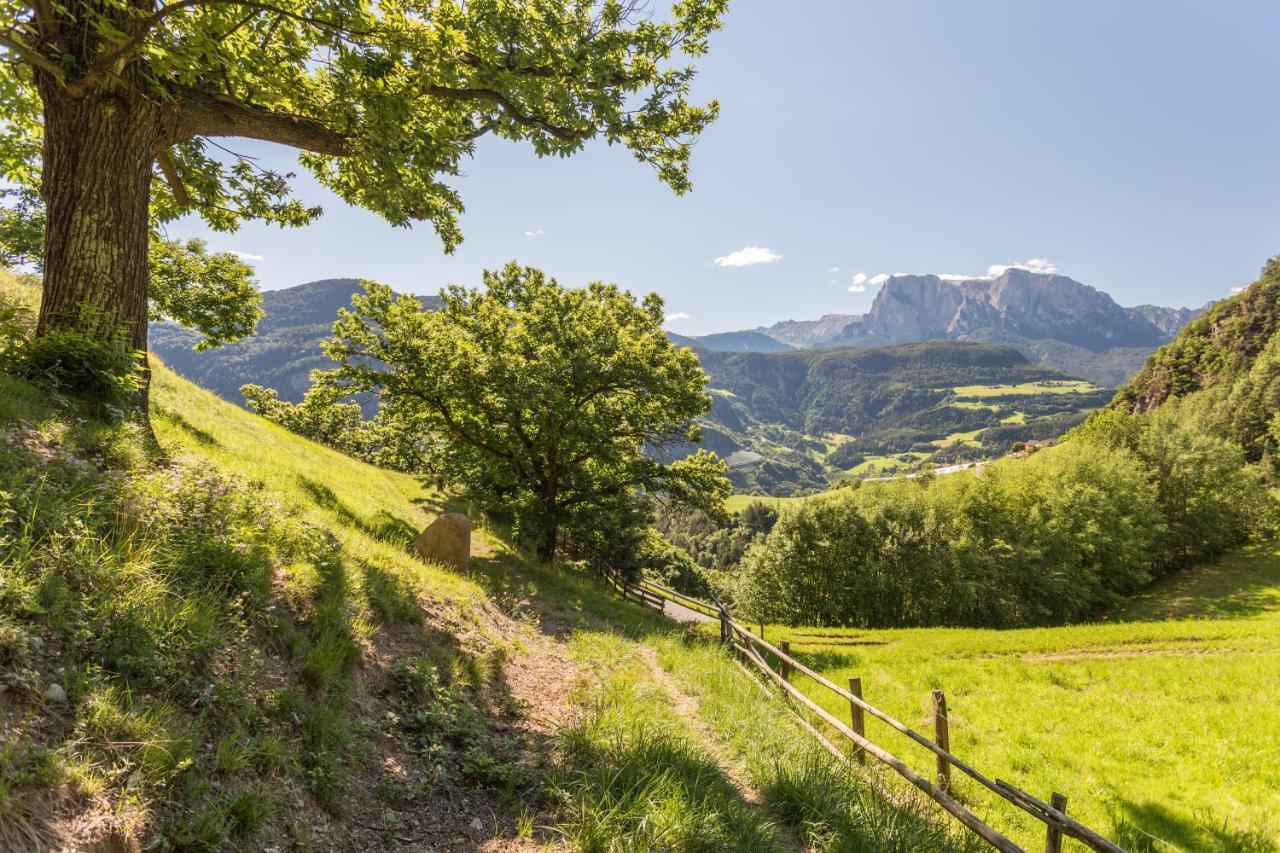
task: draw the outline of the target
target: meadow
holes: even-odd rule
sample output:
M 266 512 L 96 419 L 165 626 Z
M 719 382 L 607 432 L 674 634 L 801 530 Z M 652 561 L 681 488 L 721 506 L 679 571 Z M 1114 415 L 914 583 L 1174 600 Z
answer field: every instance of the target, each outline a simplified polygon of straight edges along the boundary
M 930 691 L 943 688 L 948 700 L 952 752 L 984 771 L 1047 799 L 1052 790 L 1068 795 L 1070 813 L 1132 850 L 1272 850 L 1280 846 L 1280 685 L 1275 662 L 1280 654 L 1280 547 L 1254 548 L 1165 579 L 1098 624 L 1008 631 L 957 629 L 850 630 L 765 626 L 767 640 L 789 640 L 794 655 L 840 685 L 860 675 L 865 699 L 923 732 L 931 732 Z M 1042 825 L 1005 805 L 960 775 L 957 791 L 994 824 L 1025 844 L 1038 843 Z M 923 772 L 931 772 L 932 756 L 871 719 L 867 733 Z M 839 717 L 848 717 L 848 705 L 805 679 L 798 680 L 809 695 Z
M 1042 381 L 1013 384 L 977 385 L 960 386 L 949 389 L 960 401 L 977 401 L 985 398 L 1002 397 L 1014 395 L 1020 396 L 1050 394 L 1090 393 L 1099 390 L 1098 386 L 1083 380 L 1046 380 Z

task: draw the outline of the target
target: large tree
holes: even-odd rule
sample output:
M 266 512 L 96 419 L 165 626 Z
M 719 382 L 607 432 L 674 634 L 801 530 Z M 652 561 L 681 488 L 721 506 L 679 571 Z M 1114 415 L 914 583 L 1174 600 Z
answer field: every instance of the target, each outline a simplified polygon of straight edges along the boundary
M 512 264 L 484 275 L 484 290 L 453 286 L 442 292 L 442 308 L 431 312 L 412 296 L 396 296 L 387 286 L 370 284 L 339 317 L 326 350 L 341 365 L 325 379 L 345 392 L 378 392 L 380 399 L 379 423 L 405 436 L 440 444 L 431 457 L 437 476 L 464 487 L 487 510 L 512 514 L 519 537 L 534 544 L 541 559 L 550 559 L 565 531 L 577 542 L 608 545 L 629 532 L 630 523 L 644 518 L 638 495 L 716 510 L 728 491 L 724 462 L 703 451 L 670 464 L 659 459 L 661 451 L 696 443 L 700 437 L 695 419 L 710 410 L 705 375 L 693 350 L 676 347 L 662 331 L 663 303 L 655 293 L 639 302 L 614 285 L 592 283 L 583 288 L 564 288 L 538 270 Z
M 717 105 L 694 106 L 688 98 L 693 69 L 678 60 L 702 54 L 728 0 L 678 0 L 668 14 L 655 15 L 638 0 L 188 0 L 0 0 L 7 24 L 0 32 L 0 161 L 6 181 L 39 189 L 47 216 L 43 245 L 44 292 L 37 334 L 71 327 L 103 338 L 123 331 L 138 349 L 146 348 L 148 239 L 154 224 L 194 211 L 216 229 L 233 229 L 248 218 L 296 226 L 320 213 L 290 197 L 289 178 L 221 147 L 222 136 L 264 140 L 299 149 L 301 164 L 345 201 L 374 210 L 396 226 L 429 220 L 449 250 L 459 242 L 460 198 L 446 182 L 485 133 L 528 142 L 539 155 L 569 155 L 595 137 L 625 145 L 678 193 L 686 190 L 690 143 L 715 115 Z

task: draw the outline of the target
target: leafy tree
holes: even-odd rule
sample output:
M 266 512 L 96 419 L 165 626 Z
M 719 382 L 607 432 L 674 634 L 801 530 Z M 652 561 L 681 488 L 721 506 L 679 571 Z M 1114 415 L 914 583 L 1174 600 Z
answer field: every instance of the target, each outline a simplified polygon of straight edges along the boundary
M 159 238 L 151 243 L 150 256 L 149 319 L 172 319 L 199 332 L 204 336 L 195 345 L 196 350 L 205 350 L 239 340 L 253 333 L 261 316 L 260 295 L 251 267 L 230 252 L 209 253 L 203 241 L 194 239 L 184 242 Z
M 264 140 L 300 149 L 302 165 L 346 202 L 371 209 L 396 226 L 430 220 L 448 249 L 458 245 L 461 199 L 446 182 L 484 134 L 528 142 L 539 155 L 569 156 L 594 138 L 625 145 L 677 192 L 687 191 L 690 143 L 715 116 L 717 105 L 696 106 L 687 99 L 694 70 L 672 59 L 702 55 L 728 0 L 679 0 L 667 16 L 651 17 L 644 4 L 627 0 L 391 0 L 174 0 L 159 6 L 149 0 L 0 0 L 7 26 L 0 33 L 0 171 L 11 184 L 40 191 L 47 213 L 43 260 L 45 287 L 37 335 L 67 327 L 105 338 L 124 327 L 137 350 L 146 344 L 148 234 L 153 225 L 194 211 L 216 230 L 232 230 L 248 219 L 299 226 L 321 213 L 290 197 L 289 175 L 267 170 L 213 142 L 222 136 Z
M 322 371 L 313 371 L 311 385 L 298 404 L 280 400 L 276 390 L 250 384 L 241 387 L 240 391 L 249 410 L 297 434 L 373 464 L 408 473 L 423 473 L 426 469 L 426 461 L 437 448 L 417 437 L 404 435 L 379 419 L 365 420 L 359 403 L 346 399 L 346 392 L 329 381 Z
M 715 507 L 728 492 L 724 462 L 703 451 L 668 465 L 646 451 L 699 440 L 695 419 L 708 411 L 707 380 L 692 349 L 675 347 L 662 331 L 663 303 L 655 293 L 638 301 L 612 284 L 592 283 L 581 289 L 564 288 L 538 270 L 511 264 L 496 272 L 484 273 L 484 290 L 452 286 L 441 293 L 442 308 L 429 312 L 412 296 L 397 296 L 386 286 L 371 283 L 340 316 L 325 350 L 340 364 L 332 379 L 347 393 L 377 391 L 381 400 L 379 418 L 404 436 L 440 438 L 445 448 L 432 459 L 443 479 L 461 485 L 487 511 L 511 514 L 520 537 L 535 544 L 541 559 L 551 559 L 563 531 L 580 544 L 619 539 L 644 516 L 634 496 L 638 489 L 678 504 Z

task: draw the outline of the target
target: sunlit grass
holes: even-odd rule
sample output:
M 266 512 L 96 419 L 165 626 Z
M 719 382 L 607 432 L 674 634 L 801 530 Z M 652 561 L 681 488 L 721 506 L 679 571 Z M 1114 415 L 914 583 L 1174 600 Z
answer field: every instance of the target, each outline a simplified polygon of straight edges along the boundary
M 961 401 L 1013 395 L 1030 395 L 1086 393 L 1100 390 L 1097 385 L 1081 380 L 1043 380 L 1045 381 L 1011 384 L 973 385 L 955 387 L 950 390 Z
M 796 656 L 839 684 L 860 675 L 867 700 L 923 732 L 930 731 L 930 690 L 944 689 L 949 703 L 952 751 L 981 769 L 1045 798 L 1054 790 L 1068 795 L 1071 814 L 1139 849 L 1221 850 L 1271 850 L 1280 845 L 1280 768 L 1275 760 L 1280 739 L 1280 689 L 1275 662 L 1280 654 L 1280 548 L 1257 548 L 1165 580 L 1101 624 L 1025 630 L 919 629 L 877 631 L 765 627 L 768 640 L 788 639 Z M 958 789 L 995 823 L 1029 845 L 1040 837 L 1042 825 L 1003 806 L 972 783 L 960 780 Z M 927 773 L 932 757 L 882 725 L 868 722 L 870 735 Z M 803 679 L 796 680 L 810 696 L 841 718 L 848 714 L 847 704 Z

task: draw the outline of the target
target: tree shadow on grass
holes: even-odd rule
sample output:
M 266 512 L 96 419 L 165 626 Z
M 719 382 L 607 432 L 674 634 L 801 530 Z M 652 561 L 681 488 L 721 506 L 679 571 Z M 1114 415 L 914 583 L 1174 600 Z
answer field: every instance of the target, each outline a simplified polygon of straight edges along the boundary
M 156 407 L 155 414 L 172 424 L 203 446 L 210 447 L 219 445 L 216 438 L 207 431 L 197 427 L 180 414 L 166 408 Z
M 1136 621 L 1143 620 L 1248 618 L 1280 609 L 1280 545 L 1271 543 L 1248 547 L 1210 564 L 1203 564 L 1175 572 L 1157 581 L 1127 602 L 1105 621 Z
M 1274 818 L 1270 814 L 1254 815 L 1247 827 L 1229 823 L 1226 819 L 1207 812 L 1192 814 L 1178 813 L 1163 804 L 1120 799 L 1112 802 L 1115 842 L 1132 853 L 1161 853 L 1168 850 L 1220 851 L 1226 853 L 1259 853 L 1280 849 L 1280 838 Z
M 316 505 L 334 514 L 344 523 L 377 540 L 393 544 L 409 551 L 419 531 L 407 522 L 387 512 L 380 510 L 367 518 L 357 513 L 344 503 L 328 486 L 306 477 L 299 477 L 300 485 Z

